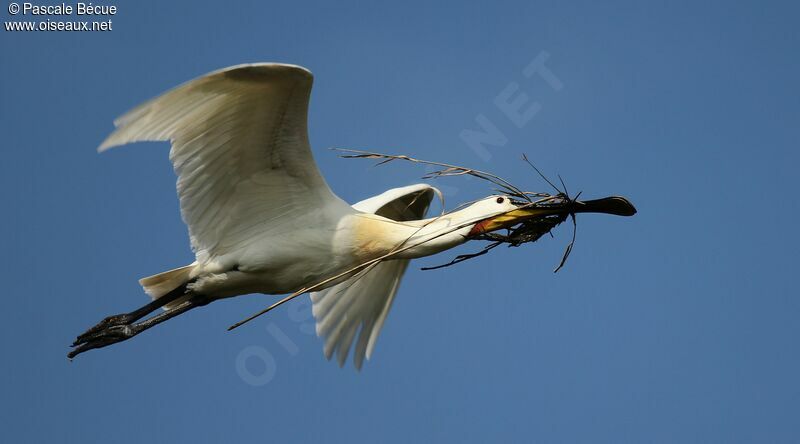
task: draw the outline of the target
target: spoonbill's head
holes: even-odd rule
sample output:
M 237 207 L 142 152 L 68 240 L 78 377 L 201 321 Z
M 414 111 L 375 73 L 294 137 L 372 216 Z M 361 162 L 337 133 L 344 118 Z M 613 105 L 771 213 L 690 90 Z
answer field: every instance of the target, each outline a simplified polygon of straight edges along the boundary
M 612 196 L 600 199 L 581 201 L 571 199 L 563 195 L 558 196 L 535 203 L 519 200 L 508 196 L 498 195 L 488 197 L 477 202 L 464 210 L 478 215 L 483 213 L 487 216 L 475 224 L 469 232 L 469 236 L 472 237 L 521 224 L 534 222 L 539 219 L 560 215 L 564 217 L 578 213 L 601 213 L 622 216 L 631 216 L 637 213 L 632 203 L 622 196 Z
M 514 201 L 512 197 L 505 195 L 491 195 L 476 201 L 459 211 L 468 219 L 471 220 L 480 221 L 487 220 L 504 215 L 519 209 L 520 207 L 519 203 Z

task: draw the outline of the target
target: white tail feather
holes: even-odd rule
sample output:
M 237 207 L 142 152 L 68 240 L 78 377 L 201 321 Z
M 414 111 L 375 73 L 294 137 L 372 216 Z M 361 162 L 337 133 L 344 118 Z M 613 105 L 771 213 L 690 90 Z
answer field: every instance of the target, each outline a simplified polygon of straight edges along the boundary
M 196 265 L 195 263 L 189 265 L 164 272 L 151 276 L 140 279 L 139 282 L 142 286 L 145 292 L 154 300 L 163 296 L 185 283 L 189 282 L 191 278 L 191 274 Z

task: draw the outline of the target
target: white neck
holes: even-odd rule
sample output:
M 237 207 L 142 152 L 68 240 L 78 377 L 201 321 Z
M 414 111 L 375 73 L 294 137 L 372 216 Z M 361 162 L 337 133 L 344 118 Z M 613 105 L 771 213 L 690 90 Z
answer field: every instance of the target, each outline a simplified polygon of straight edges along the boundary
M 414 221 L 397 222 L 378 216 L 370 214 L 359 214 L 362 219 L 358 230 L 362 238 L 361 245 L 371 244 L 370 250 L 374 251 L 377 246 L 385 254 L 394 251 L 399 251 L 394 258 L 407 259 L 429 256 L 454 247 L 467 241 L 467 236 L 474 224 L 481 220 L 472 215 L 468 215 L 462 210 L 432 218 Z

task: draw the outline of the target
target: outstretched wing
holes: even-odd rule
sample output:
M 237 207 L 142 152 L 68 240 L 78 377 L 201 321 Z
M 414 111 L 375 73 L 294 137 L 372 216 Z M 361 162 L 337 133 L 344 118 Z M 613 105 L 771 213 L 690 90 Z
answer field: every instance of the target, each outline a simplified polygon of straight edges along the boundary
M 358 337 L 354 351 L 353 358 L 356 368 L 361 369 L 365 357 L 369 359 L 394 298 L 409 260 L 391 260 L 382 262 L 344 282 L 319 292 L 311 293 L 313 305 L 313 313 L 317 320 L 317 333 L 325 338 L 324 353 L 329 360 L 336 352 L 339 365 L 343 366 L 357 333 Z M 440 192 L 426 184 L 419 184 L 390 190 L 384 193 L 353 205 L 359 211 L 377 214 L 387 218 L 399 221 L 417 220 L 423 218 L 435 194 Z
M 307 133 L 307 112 L 313 77 L 309 71 L 299 66 L 276 64 L 251 64 L 226 68 L 188 82 L 134 109 L 115 121 L 116 130 L 101 144 L 99 151 L 137 141 L 171 141 L 170 159 L 178 176 L 177 187 L 183 220 L 188 224 L 192 247 L 200 261 L 209 256 L 220 256 L 269 231 L 285 229 L 309 212 L 332 205 L 347 205 L 333 194 L 316 167 L 309 145 Z

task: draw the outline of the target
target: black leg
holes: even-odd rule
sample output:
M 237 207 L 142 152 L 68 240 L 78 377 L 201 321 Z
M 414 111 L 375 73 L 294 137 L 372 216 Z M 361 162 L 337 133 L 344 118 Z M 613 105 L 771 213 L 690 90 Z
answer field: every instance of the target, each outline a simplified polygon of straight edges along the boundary
M 152 327 L 186 312 L 194 308 L 206 305 L 210 302 L 206 297 L 198 295 L 194 295 L 189 299 L 182 302 L 177 306 L 167 311 L 158 314 L 148 319 L 135 324 L 117 325 L 113 325 L 102 330 L 84 337 L 83 341 L 75 345 L 73 350 L 68 353 L 68 358 L 71 359 L 84 352 L 94 349 L 103 347 L 127 340 Z

